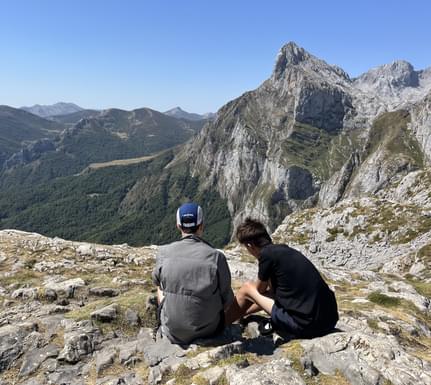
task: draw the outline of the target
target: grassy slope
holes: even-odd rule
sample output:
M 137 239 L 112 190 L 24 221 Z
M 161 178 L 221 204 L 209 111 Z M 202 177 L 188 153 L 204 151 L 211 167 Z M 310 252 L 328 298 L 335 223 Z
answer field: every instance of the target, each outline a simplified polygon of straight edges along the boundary
M 20 150 L 23 144 L 44 138 L 51 137 L 60 132 L 65 127 L 60 123 L 52 122 L 22 110 L 6 106 L 0 106 L 0 164 L 14 153 Z
M 172 158 L 172 152 L 167 152 L 147 162 L 126 166 L 110 167 L 92 171 L 82 175 L 52 179 L 36 186 L 32 190 L 24 189 L 18 184 L 13 184 L 0 192 L 0 228 L 15 228 L 68 239 L 83 240 L 106 243 L 128 243 L 134 245 L 169 242 L 177 237 L 175 226 L 175 211 L 179 204 L 189 199 L 196 200 L 203 205 L 206 216 L 208 240 L 219 246 L 228 242 L 230 235 L 230 216 L 225 202 L 215 192 L 198 190 L 199 181 L 189 176 L 187 168 L 183 165 L 164 171 L 165 166 Z M 131 199 L 128 205 L 122 203 L 137 181 L 139 194 Z

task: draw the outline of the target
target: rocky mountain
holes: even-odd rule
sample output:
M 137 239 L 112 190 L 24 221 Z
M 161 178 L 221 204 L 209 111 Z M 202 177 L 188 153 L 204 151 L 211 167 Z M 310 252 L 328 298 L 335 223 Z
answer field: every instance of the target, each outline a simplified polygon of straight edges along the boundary
M 387 102 L 392 109 L 394 109 L 403 104 L 410 102 L 414 102 L 424 97 L 429 91 L 431 87 L 431 68 L 419 71 L 415 71 L 412 65 L 405 61 L 400 60 L 373 69 L 355 79 L 354 82 L 355 87 L 367 93 L 375 94 Z
M 264 221 L 273 230 L 290 214 L 312 207 L 330 207 L 347 199 L 354 200 L 375 195 L 387 188 L 395 188 L 402 178 L 419 170 L 427 171 L 430 157 L 430 69 L 417 71 L 403 61 L 372 70 L 356 79 L 352 79 L 339 67 L 330 65 L 291 42 L 279 51 L 271 77 L 255 90 L 246 93 L 222 107 L 214 120 L 207 123 L 193 139 L 173 151 L 148 160 L 138 173 L 136 162 L 138 148 L 146 147 L 150 153 L 163 149 L 152 143 L 151 138 L 157 141 L 158 136 L 133 134 L 133 117 L 118 110 L 112 110 L 80 122 L 69 132 L 84 134 L 85 140 L 69 142 L 69 136 L 64 137 L 66 151 L 68 163 L 57 162 L 56 156 L 42 172 L 50 178 L 65 174 L 57 168 L 71 170 L 76 179 L 88 181 L 103 173 L 111 184 L 103 191 L 116 191 L 113 176 L 120 172 L 132 175 L 125 189 L 109 204 L 111 217 L 119 227 L 111 223 L 105 237 L 101 225 L 106 214 L 101 207 L 94 209 L 94 221 L 99 229 L 96 238 L 82 238 L 76 233 L 60 233 L 64 237 L 104 242 L 126 240 L 127 236 L 113 238 L 113 228 L 120 234 L 127 234 L 131 227 L 144 226 L 138 218 L 154 211 L 156 204 L 166 216 L 179 203 L 188 199 L 199 199 L 214 216 L 218 242 L 227 242 L 232 227 L 246 216 L 254 216 Z M 2 225 L 41 232 L 40 223 L 50 223 L 52 205 L 35 208 L 30 193 L 23 195 L 17 190 L 25 180 L 41 179 L 37 158 L 29 156 L 33 161 L 4 179 L 4 185 L 15 186 L 13 193 L 9 188 L 6 194 L 22 198 L 26 204 L 15 204 L 2 215 Z M 174 235 L 167 220 L 163 224 L 155 222 L 160 238 L 151 238 L 151 242 L 158 243 L 171 240 Z M 50 196 L 56 182 L 31 191 L 53 203 L 57 198 Z M 56 205 L 65 213 L 64 204 L 77 206 L 76 197 L 58 198 Z M 134 162 L 110 162 L 116 151 L 126 153 Z M 176 132 L 166 143 L 166 147 L 187 139 Z M 42 228 L 47 235 L 60 235 L 53 232 L 59 228 L 55 222 Z M 93 131 L 106 134 L 102 142 L 91 139 Z M 104 169 L 86 168 L 90 163 L 106 163 Z M 61 190 L 67 195 L 67 183 L 76 183 L 69 179 L 61 181 Z M 134 238 L 133 245 L 145 244 L 150 238 Z M 194 130 L 190 125 L 200 123 L 183 120 L 183 124 L 188 124 L 190 136 Z M 151 114 L 146 111 L 144 121 L 151 122 Z M 400 196 L 397 202 L 402 203 L 406 196 Z M 89 204 L 88 197 L 79 200 Z
M 202 115 L 194 113 L 190 113 L 183 110 L 179 107 L 176 107 L 164 112 L 164 114 L 177 118 L 195 121 L 210 119 L 214 118 L 215 114 L 213 113 L 207 113 Z
M 52 105 L 41 105 L 37 104 L 30 107 L 21 107 L 21 109 L 26 111 L 44 118 L 60 115 L 70 114 L 81 111 L 84 109 L 73 103 L 58 102 Z
M 259 335 L 257 322 L 250 322 L 247 326 L 233 325 L 214 338 L 202 340 L 185 347 L 174 345 L 154 333 L 156 308 L 151 276 L 157 246 L 133 248 L 124 244 L 111 246 L 46 238 L 37 234 L 6 230 L 0 232 L 0 380 L 2 385 L 32 385 L 55 384 L 73 385 L 96 384 L 224 384 L 325 385 L 336 384 L 369 385 L 427 385 L 431 384 L 431 288 L 429 243 L 424 247 L 410 240 L 404 249 L 404 257 L 391 260 L 390 253 L 374 263 L 369 263 L 377 254 L 378 248 L 355 265 L 353 256 L 343 265 L 339 257 L 322 259 L 320 247 L 326 244 L 321 236 L 327 229 L 327 244 L 341 243 L 342 234 L 331 230 L 331 226 L 350 215 L 353 226 L 368 224 L 360 218 L 367 218 L 372 224 L 376 206 L 364 201 L 360 207 L 346 204 L 332 209 L 306 211 L 280 226 L 273 237 L 279 241 L 295 239 L 303 234 L 302 230 L 316 231 L 315 239 L 307 251 L 336 294 L 340 315 L 336 330 L 327 336 L 306 340 L 286 340 L 276 335 L 265 337 Z M 233 278 L 233 287 L 238 288 L 244 281 L 256 278 L 257 263 L 239 247 L 232 245 L 225 251 Z M 355 247 L 361 239 L 359 231 L 355 236 Z M 392 241 L 399 235 L 388 234 Z
M 187 146 L 174 162 L 187 162 L 194 165 L 192 175 L 201 175 L 207 185 L 212 185 L 228 203 L 229 209 L 235 223 L 249 215 L 262 219 L 273 228 L 283 220 L 285 216 L 299 209 L 316 205 L 330 205 L 344 198 L 374 193 L 388 184 L 397 175 L 425 167 L 429 158 L 429 96 L 431 85 L 428 81 L 430 70 L 416 71 L 404 62 L 381 67 L 353 80 L 342 70 L 315 57 L 292 42 L 282 48 L 277 58 L 272 76 L 257 89 L 246 93 L 220 109 L 215 120 L 207 125 L 195 140 Z M 404 95 L 410 96 L 404 101 Z
M 53 122 L 44 119 L 22 110 L 13 108 L 8 106 L 0 106 L 0 166 L 11 156 L 25 146 L 35 141 L 47 138 L 53 138 L 61 132 L 65 128 L 61 123 Z

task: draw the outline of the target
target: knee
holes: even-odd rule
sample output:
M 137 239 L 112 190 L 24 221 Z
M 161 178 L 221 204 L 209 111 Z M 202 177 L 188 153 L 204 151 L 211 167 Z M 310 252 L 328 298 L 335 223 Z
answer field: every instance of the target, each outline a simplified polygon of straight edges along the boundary
M 240 292 L 245 295 L 247 295 L 248 294 L 254 290 L 256 290 L 256 287 L 255 283 L 251 281 L 248 281 L 244 283 L 240 289 Z

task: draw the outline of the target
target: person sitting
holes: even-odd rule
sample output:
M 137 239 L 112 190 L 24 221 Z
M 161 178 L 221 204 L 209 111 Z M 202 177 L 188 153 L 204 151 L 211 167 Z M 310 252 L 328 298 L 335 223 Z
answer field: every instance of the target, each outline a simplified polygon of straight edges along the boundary
M 273 328 L 281 335 L 289 336 L 291 338 L 311 338 L 324 335 L 333 330 L 338 320 L 338 312 L 335 296 L 323 279 L 314 265 L 300 252 L 284 244 L 273 244 L 272 240 L 263 224 L 249 218 L 236 229 L 236 236 L 238 240 L 258 262 L 258 276 L 256 282 L 246 282 L 239 290 L 232 305 L 226 313 L 226 324 L 231 323 L 247 315 L 263 310 L 270 316 L 270 322 L 263 325 L 261 333 L 271 332 Z
M 159 313 L 162 334 L 168 337 L 171 342 L 181 344 L 187 344 L 198 338 L 208 337 L 222 331 L 224 327 L 224 309 L 230 306 L 234 297 L 231 287 L 231 274 L 224 254 L 202 239 L 203 229 L 203 215 L 202 208 L 195 203 L 185 203 L 177 211 L 177 227 L 181 234 L 181 240 L 160 247 L 152 277 L 158 293 Z

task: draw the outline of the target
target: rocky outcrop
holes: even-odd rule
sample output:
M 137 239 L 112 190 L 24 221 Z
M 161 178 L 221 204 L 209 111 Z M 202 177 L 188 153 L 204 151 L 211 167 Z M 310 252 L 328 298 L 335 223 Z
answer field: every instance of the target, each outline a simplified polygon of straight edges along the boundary
M 35 142 L 31 143 L 25 147 L 20 151 L 4 162 L 4 168 L 8 169 L 18 165 L 26 164 L 32 162 L 36 160 L 43 154 L 51 151 L 55 151 L 55 144 L 54 140 L 50 139 L 42 139 Z
M 407 190 L 411 191 L 409 203 L 403 208 L 379 198 L 350 202 L 344 201 L 331 208 L 309 210 L 292 214 L 273 236 L 278 240 L 287 240 L 291 245 L 299 248 L 314 261 L 336 294 L 340 313 L 338 330 L 324 337 L 308 340 L 287 341 L 276 335 L 265 337 L 259 336 L 258 325 L 254 320 L 246 326 L 234 325 L 219 335 L 184 347 L 172 344 L 153 330 L 155 322 L 154 288 L 149 280 L 157 247 L 131 248 L 126 245 L 106 246 L 52 239 L 35 234 L 13 231 L 0 231 L 0 372 L 2 385 L 40 385 L 48 383 L 73 385 L 96 384 L 221 384 L 276 384 L 343 383 L 380 385 L 384 383 L 430 385 L 431 361 L 429 356 L 431 332 L 430 315 L 430 233 L 418 227 L 419 234 L 404 244 L 397 243 L 403 231 L 391 230 L 382 243 L 371 244 L 370 238 L 376 234 L 382 213 L 413 223 L 412 217 L 419 217 L 411 206 L 425 202 L 421 210 L 431 209 L 431 201 L 422 200 L 424 176 L 419 170 L 415 177 L 406 176 L 395 191 L 386 191 L 387 197 Z M 232 245 L 225 250 L 235 288 L 247 280 L 256 279 L 257 262 L 238 246 Z M 340 264 L 342 253 L 329 254 L 330 247 L 339 248 L 350 227 L 356 228 L 356 238 L 350 239 L 352 256 Z M 353 253 L 361 244 L 364 250 L 362 259 Z M 306 235 L 310 237 L 305 244 L 292 241 Z M 47 299 L 47 283 L 55 286 L 49 287 L 56 295 Z M 332 231 L 335 224 L 344 226 L 343 232 Z
M 227 201 L 234 225 L 247 216 L 257 217 L 273 228 L 281 222 L 285 215 L 319 203 L 324 206 L 330 206 L 343 199 L 374 194 L 388 186 L 399 176 L 423 167 L 423 153 L 428 153 L 429 109 L 425 96 L 431 89 L 429 70 L 415 71 L 409 63 L 400 61 L 374 69 L 356 79 L 352 79 L 338 67 L 329 65 L 293 43 L 283 46 L 278 55 L 272 76 L 259 87 L 230 102 L 220 109 L 215 120 L 206 126 L 198 137 L 182 150 L 171 165 L 186 162 L 193 165 L 192 175 L 200 177 L 205 188 L 215 188 Z M 289 171 L 295 168 L 303 170 L 297 177 L 289 177 Z M 310 178 L 303 178 L 304 172 L 309 172 Z
M 411 113 L 411 122 L 410 127 L 412 131 L 415 135 L 417 139 L 421 146 L 423 152 L 428 163 L 429 164 L 431 160 L 431 129 L 430 131 L 431 123 L 431 93 L 428 93 L 426 97 L 419 103 L 412 108 Z M 430 73 L 430 80 L 431 78 L 431 70 Z
M 357 331 L 350 333 L 336 333 L 320 339 L 301 342 L 305 352 L 304 360 L 315 367 L 319 372 L 328 375 L 334 375 L 338 369 L 352 385 L 372 385 L 387 381 L 395 385 L 420 384 L 431 384 L 431 364 L 405 353 L 394 337 L 390 338 L 377 335 L 371 336 Z

